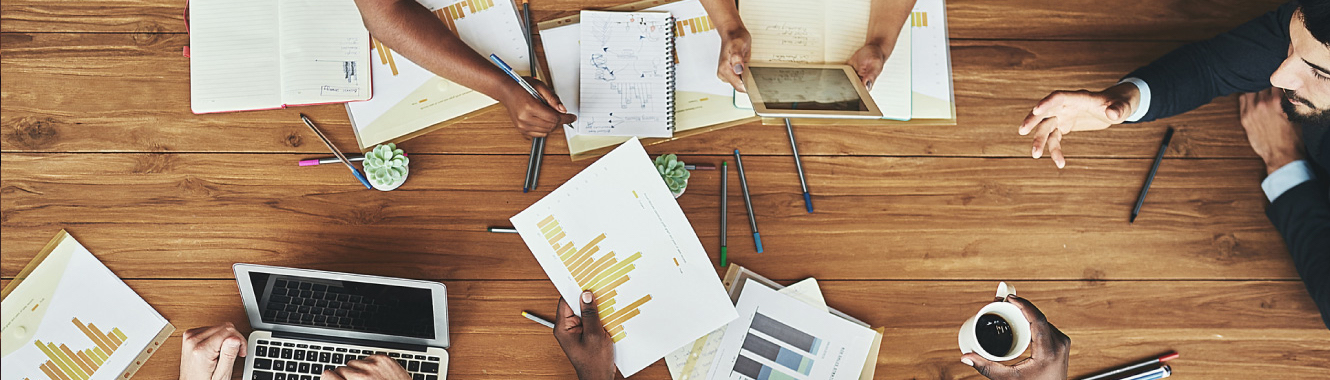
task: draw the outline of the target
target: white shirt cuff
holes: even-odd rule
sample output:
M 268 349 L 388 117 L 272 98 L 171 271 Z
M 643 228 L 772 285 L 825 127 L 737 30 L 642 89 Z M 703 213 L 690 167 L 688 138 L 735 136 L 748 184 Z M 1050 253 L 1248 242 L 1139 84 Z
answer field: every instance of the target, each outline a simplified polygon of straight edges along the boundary
M 1314 175 L 1306 160 L 1297 160 L 1283 166 L 1272 173 L 1265 179 L 1262 182 L 1261 186 L 1269 201 L 1274 202 L 1277 198 L 1290 189 L 1312 179 Z
M 1135 122 L 1140 120 L 1148 112 L 1151 102 L 1151 92 L 1148 84 L 1139 78 L 1129 77 L 1117 83 L 1131 83 L 1137 87 L 1140 95 L 1138 107 L 1134 111 L 1125 121 L 1128 122 Z

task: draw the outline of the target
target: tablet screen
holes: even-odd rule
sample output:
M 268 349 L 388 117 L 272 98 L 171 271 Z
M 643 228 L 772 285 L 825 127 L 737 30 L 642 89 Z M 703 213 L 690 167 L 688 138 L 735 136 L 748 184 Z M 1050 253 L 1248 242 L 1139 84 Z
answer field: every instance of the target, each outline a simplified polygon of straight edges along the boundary
M 766 108 L 772 110 L 814 110 L 837 111 L 869 111 L 869 107 L 859 95 L 851 79 L 844 70 L 833 68 L 795 68 L 749 67 L 754 81 Z

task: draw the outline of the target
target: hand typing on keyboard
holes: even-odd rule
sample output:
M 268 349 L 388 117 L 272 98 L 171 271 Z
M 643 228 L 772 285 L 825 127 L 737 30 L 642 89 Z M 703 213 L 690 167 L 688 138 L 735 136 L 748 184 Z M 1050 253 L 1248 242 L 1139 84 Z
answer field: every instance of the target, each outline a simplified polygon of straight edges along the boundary
M 330 370 L 323 371 L 321 376 L 322 380 L 411 380 L 412 376 L 397 361 L 384 355 L 373 355 L 362 359 L 349 361 L 343 366 Z
M 244 356 L 246 352 L 246 341 L 243 335 L 238 332 L 230 322 L 217 326 L 194 328 L 183 333 L 180 380 L 228 380 L 232 378 L 235 361 L 238 356 Z
M 560 299 L 557 311 L 554 332 L 555 337 L 572 364 L 580 380 L 614 380 L 616 368 L 613 359 L 613 342 L 608 332 L 604 329 L 595 305 L 592 292 L 587 291 L 581 295 L 579 305 L 582 311 L 581 317 L 577 316 L 565 300 Z

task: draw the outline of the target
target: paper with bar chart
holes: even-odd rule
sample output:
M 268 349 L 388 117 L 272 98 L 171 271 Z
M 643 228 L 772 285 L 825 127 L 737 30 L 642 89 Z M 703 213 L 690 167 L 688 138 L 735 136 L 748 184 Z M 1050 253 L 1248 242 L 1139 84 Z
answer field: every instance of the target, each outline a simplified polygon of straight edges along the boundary
M 614 340 L 616 365 L 624 376 L 630 376 L 674 350 L 728 323 L 738 316 L 690 223 L 665 185 L 639 141 L 635 137 L 604 156 L 545 197 L 510 219 L 526 244 L 560 293 L 580 315 L 578 300 L 583 289 L 594 292 L 601 321 Z
M 5 379 L 97 380 L 119 378 L 146 348 L 153 347 L 173 329 L 167 321 L 71 237 L 63 240 L 3 301 L 3 367 L 0 371 Z
M 740 317 L 728 325 L 708 379 L 800 380 L 817 379 L 835 380 L 859 378 L 876 337 L 875 331 L 829 313 L 826 309 L 809 305 L 754 281 L 745 282 L 737 307 Z

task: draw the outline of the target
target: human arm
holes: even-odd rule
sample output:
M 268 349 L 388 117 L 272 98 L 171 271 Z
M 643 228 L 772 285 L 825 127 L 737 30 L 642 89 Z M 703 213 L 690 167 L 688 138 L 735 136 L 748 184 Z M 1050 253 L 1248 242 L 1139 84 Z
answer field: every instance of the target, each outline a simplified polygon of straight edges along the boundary
M 864 85 L 871 90 L 873 83 L 880 74 L 886 61 L 890 56 L 894 49 L 904 23 L 908 19 L 915 4 L 916 0 L 872 0 L 870 9 L 868 29 L 866 35 L 865 44 L 846 62 L 856 71 Z
M 969 353 L 962 356 L 962 362 L 975 368 L 981 375 L 994 380 L 1067 380 L 1071 339 L 1049 322 L 1044 314 L 1030 302 L 1018 296 L 1012 295 L 1007 297 L 1006 301 L 1018 307 L 1029 322 L 1032 334 L 1030 347 L 1032 356 L 1014 365 L 1006 365 L 989 361 L 976 353 Z
M 566 301 L 561 298 L 557 306 L 555 326 L 553 332 L 556 339 L 572 364 L 580 380 L 612 380 L 615 376 L 613 341 L 608 333 L 603 327 L 598 310 L 593 302 L 594 297 L 591 291 L 582 292 L 579 304 L 582 311 L 581 318 L 577 316 Z
M 530 78 L 526 79 L 552 104 L 548 107 L 532 96 L 500 69 L 472 49 L 422 5 L 413 0 L 355 0 L 367 28 L 376 39 L 415 63 L 435 74 L 500 101 L 507 109 L 516 127 L 524 134 L 534 137 L 543 137 L 560 125 L 573 122 L 576 117 L 568 114 L 557 96 L 541 82 Z
M 721 38 L 721 47 L 718 62 L 717 77 L 723 81 L 728 83 L 739 92 L 747 92 L 740 76 L 751 56 L 751 36 L 739 16 L 735 0 L 701 0 L 702 4 L 706 11 L 711 21 Z
M 245 337 L 236 330 L 233 324 L 229 322 L 221 325 L 191 329 L 184 332 L 182 338 L 182 348 L 179 380 L 227 380 L 231 379 L 237 357 L 244 357 L 247 351 Z

